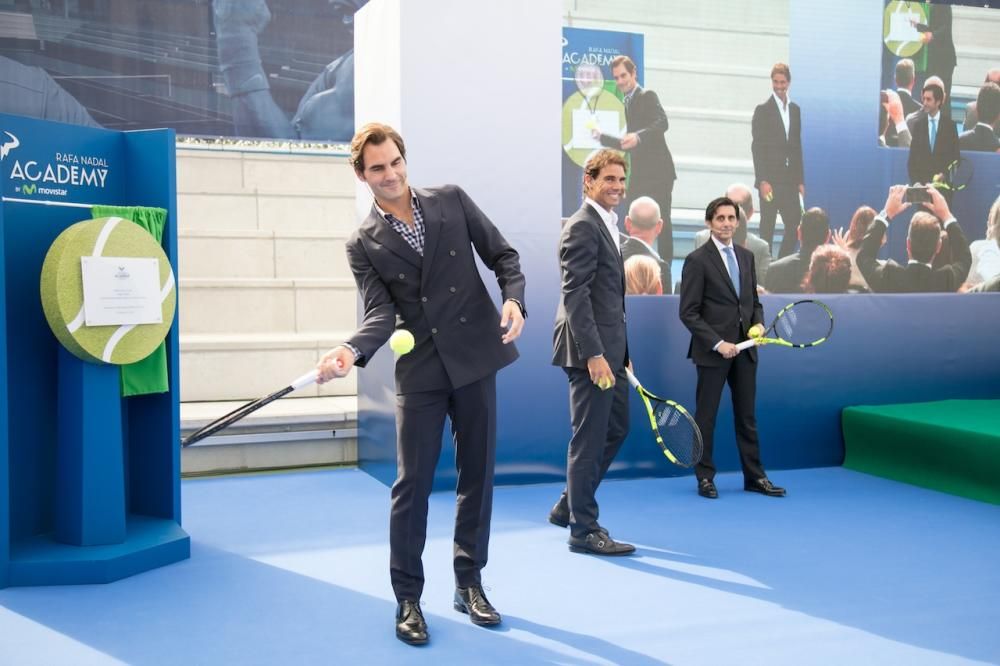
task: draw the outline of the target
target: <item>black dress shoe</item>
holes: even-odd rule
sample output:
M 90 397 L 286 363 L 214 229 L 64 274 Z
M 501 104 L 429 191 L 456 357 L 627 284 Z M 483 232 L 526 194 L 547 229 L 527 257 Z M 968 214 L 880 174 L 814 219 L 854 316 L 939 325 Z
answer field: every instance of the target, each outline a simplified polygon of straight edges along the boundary
M 715 499 L 718 498 L 718 493 L 715 485 L 713 481 L 709 479 L 702 479 L 698 481 L 698 494 L 703 497 L 711 499 Z
M 396 638 L 410 645 L 423 645 L 427 643 L 429 638 L 426 623 L 417 601 L 403 600 L 398 603 L 396 615 Z
M 574 552 L 608 556 L 616 556 L 633 554 L 636 548 L 630 544 L 613 540 L 609 535 L 607 531 L 602 528 L 589 533 L 584 537 L 570 537 L 568 541 L 570 551 Z
M 501 616 L 487 599 L 481 586 L 477 585 L 465 588 L 459 587 L 455 590 L 454 601 L 454 607 L 457 611 L 468 614 L 472 623 L 481 626 L 495 626 L 501 623 Z
M 755 492 L 774 497 L 782 497 L 786 495 L 786 489 L 773 485 L 769 479 L 763 477 L 752 481 L 745 481 L 744 488 L 745 491 Z
M 552 524 L 563 528 L 568 527 L 570 519 L 570 514 L 568 506 L 565 500 L 565 495 L 562 495 L 552 509 L 548 517 L 548 521 Z

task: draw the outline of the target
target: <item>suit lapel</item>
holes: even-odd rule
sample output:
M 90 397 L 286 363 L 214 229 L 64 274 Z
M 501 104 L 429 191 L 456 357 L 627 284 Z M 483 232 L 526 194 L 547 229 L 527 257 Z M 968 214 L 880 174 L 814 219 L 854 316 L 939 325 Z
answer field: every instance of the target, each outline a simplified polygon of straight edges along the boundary
M 425 266 L 430 266 L 433 261 L 445 219 L 442 208 L 440 197 L 425 190 L 413 189 L 420 204 L 425 230 L 423 262 Z M 421 279 L 422 287 L 426 288 L 429 271 L 425 270 L 422 274 Z
M 617 262 L 619 267 L 622 281 L 623 289 L 625 284 L 623 258 L 617 242 L 610 234 L 608 229 L 598 211 L 594 209 L 592 205 L 588 204 L 584 204 L 590 217 L 596 224 L 605 243 L 610 246 L 611 250 L 617 258 Z
M 376 244 L 389 250 L 417 268 L 421 268 L 421 257 L 402 237 L 399 233 L 392 229 L 388 223 L 382 219 L 373 204 L 371 212 L 361 226 L 361 231 L 369 236 Z

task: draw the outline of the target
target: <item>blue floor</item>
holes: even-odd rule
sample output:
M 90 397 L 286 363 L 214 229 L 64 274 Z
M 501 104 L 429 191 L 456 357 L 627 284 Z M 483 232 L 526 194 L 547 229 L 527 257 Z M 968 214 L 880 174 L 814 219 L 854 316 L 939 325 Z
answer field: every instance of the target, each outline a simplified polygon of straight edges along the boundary
M 1000 663 L 1000 508 L 836 468 L 773 473 L 772 478 L 790 489 L 788 498 L 774 499 L 743 492 L 739 475 L 718 476 L 719 501 L 697 498 L 691 478 L 607 482 L 601 489 L 602 521 L 615 536 L 638 544 L 636 557 L 605 559 L 568 552 L 565 532 L 544 521 L 559 488 L 548 485 L 499 488 L 496 495 L 491 560 L 484 574 L 489 596 L 506 618 L 500 630 L 479 629 L 451 609 L 450 536 L 454 498 L 448 493 L 434 494 L 425 564 L 428 576 L 423 602 L 432 635 L 430 646 L 414 649 L 396 641 L 392 632 L 394 605 L 387 575 L 388 490 L 360 471 L 341 470 L 184 481 L 184 525 L 193 540 L 191 560 L 105 586 L 0 589 L 0 664 L 395 664 L 399 663 L 584 664 L 941 664 Z

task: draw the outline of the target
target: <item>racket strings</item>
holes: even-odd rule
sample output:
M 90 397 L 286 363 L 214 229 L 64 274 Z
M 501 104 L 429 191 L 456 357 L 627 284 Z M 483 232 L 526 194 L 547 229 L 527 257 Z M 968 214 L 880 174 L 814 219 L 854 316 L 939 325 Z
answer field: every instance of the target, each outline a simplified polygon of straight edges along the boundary
M 813 302 L 804 302 L 796 305 L 779 314 L 774 326 L 775 331 L 780 339 L 796 345 L 806 345 L 821 341 L 828 337 L 832 329 L 833 320 L 828 310 L 823 306 Z
M 673 455 L 677 459 L 677 463 L 685 467 L 690 467 L 700 461 L 702 453 L 702 441 L 696 425 L 691 418 L 676 407 L 666 403 L 658 403 L 654 409 L 654 417 L 664 445 Z

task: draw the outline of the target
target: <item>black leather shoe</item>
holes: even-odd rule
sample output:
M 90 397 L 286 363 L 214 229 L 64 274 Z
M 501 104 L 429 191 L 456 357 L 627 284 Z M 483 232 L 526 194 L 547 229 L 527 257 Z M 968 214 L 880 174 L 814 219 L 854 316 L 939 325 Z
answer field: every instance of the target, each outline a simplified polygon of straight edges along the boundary
M 718 493 L 715 485 L 713 481 L 709 479 L 701 479 L 698 483 L 698 494 L 703 497 L 711 499 L 715 499 L 718 498 Z
M 419 606 L 419 602 L 408 600 L 398 602 L 396 616 L 396 638 L 410 645 L 425 645 L 429 639 L 426 623 Z
M 633 554 L 636 548 L 630 544 L 613 540 L 605 529 L 600 529 L 589 533 L 584 537 L 570 537 L 568 541 L 570 551 L 574 552 L 608 556 L 617 556 Z
M 548 521 L 552 524 L 563 528 L 568 527 L 570 519 L 570 514 L 568 506 L 565 501 L 565 495 L 560 497 L 559 501 L 554 505 L 548 517 Z
M 502 620 L 501 616 L 487 599 L 481 586 L 476 585 L 465 588 L 458 587 L 455 592 L 454 599 L 454 607 L 457 611 L 468 614 L 473 624 L 480 626 L 495 626 L 500 624 Z
M 769 479 L 763 477 L 752 481 L 745 481 L 744 488 L 745 491 L 755 492 L 774 497 L 782 497 L 786 495 L 786 489 L 773 485 Z

